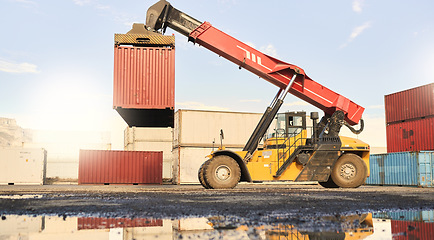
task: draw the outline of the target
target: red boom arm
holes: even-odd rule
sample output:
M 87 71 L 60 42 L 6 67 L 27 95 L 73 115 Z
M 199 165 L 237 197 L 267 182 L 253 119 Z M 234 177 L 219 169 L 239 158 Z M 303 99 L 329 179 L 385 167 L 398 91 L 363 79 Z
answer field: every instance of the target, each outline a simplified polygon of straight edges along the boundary
M 326 114 L 331 115 L 337 110 L 342 110 L 345 114 L 345 120 L 352 125 L 356 125 L 361 118 L 364 108 L 358 105 L 347 98 L 329 89 L 314 81 L 305 74 L 304 70 L 294 65 L 279 60 L 269 56 L 251 47 L 215 28 L 209 22 L 205 22 L 189 34 L 189 40 L 202 46 L 246 69 L 275 85 L 283 89 L 287 86 L 294 73 L 298 74 L 294 83 L 289 91 L 290 93 L 323 110 Z

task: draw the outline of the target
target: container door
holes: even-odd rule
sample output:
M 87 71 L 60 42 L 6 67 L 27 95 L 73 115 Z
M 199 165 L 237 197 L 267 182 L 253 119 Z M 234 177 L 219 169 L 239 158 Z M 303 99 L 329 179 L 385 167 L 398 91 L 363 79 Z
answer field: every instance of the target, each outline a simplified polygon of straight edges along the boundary
M 434 152 L 420 152 L 419 155 L 419 169 L 418 174 L 419 182 L 419 186 L 426 187 L 432 187 L 434 186 L 433 181 L 434 181 L 433 176 L 434 172 Z

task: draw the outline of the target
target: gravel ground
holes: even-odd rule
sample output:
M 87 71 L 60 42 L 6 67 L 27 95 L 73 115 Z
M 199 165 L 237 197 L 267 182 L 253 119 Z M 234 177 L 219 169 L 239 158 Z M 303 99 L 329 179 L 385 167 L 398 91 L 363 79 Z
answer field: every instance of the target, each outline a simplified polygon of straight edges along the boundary
M 0 214 L 79 216 L 120 217 L 131 217 L 173 218 L 223 216 L 232 222 L 242 222 L 252 224 L 275 223 L 282 221 L 293 223 L 313 220 L 322 216 L 336 216 L 387 211 L 418 210 L 434 210 L 434 188 L 393 187 L 389 186 L 365 186 L 355 189 L 326 189 L 316 185 L 264 184 L 240 184 L 235 189 L 227 190 L 207 190 L 198 185 L 184 185 L 180 186 L 168 185 L 149 186 L 117 185 L 57 185 L 35 186 L 0 186 Z

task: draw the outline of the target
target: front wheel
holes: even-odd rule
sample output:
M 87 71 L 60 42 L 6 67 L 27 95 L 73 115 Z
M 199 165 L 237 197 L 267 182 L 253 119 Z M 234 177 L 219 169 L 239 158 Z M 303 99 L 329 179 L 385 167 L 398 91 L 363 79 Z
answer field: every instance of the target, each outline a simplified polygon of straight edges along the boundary
M 356 188 L 362 185 L 366 181 L 367 175 L 367 167 L 365 163 L 358 155 L 348 153 L 341 156 L 336 162 L 334 166 L 330 177 L 337 186 L 344 188 Z
M 207 182 L 205 182 L 204 175 L 204 167 L 210 159 L 208 160 L 201 165 L 198 171 L 198 177 L 199 181 L 204 188 L 208 189 L 210 188 Z
M 224 155 L 220 155 L 212 158 L 204 164 L 203 169 L 203 176 L 204 180 L 210 188 L 215 189 L 223 189 L 234 188 L 238 183 L 240 179 L 241 173 L 240 167 L 236 161 L 232 158 Z

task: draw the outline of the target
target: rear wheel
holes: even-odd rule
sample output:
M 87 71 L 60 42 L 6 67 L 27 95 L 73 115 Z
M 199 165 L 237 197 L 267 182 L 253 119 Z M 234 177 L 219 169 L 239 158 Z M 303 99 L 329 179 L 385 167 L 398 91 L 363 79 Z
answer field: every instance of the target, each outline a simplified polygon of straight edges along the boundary
M 215 189 L 223 189 L 234 188 L 238 183 L 240 179 L 241 173 L 240 167 L 236 161 L 232 158 L 228 156 L 223 155 L 217 156 L 212 158 L 206 162 L 203 167 L 203 175 L 204 181 L 210 188 Z
M 356 188 L 362 185 L 365 181 L 367 177 L 367 167 L 365 163 L 358 155 L 348 153 L 341 156 L 336 162 L 334 166 L 330 177 L 337 186 L 345 188 Z

